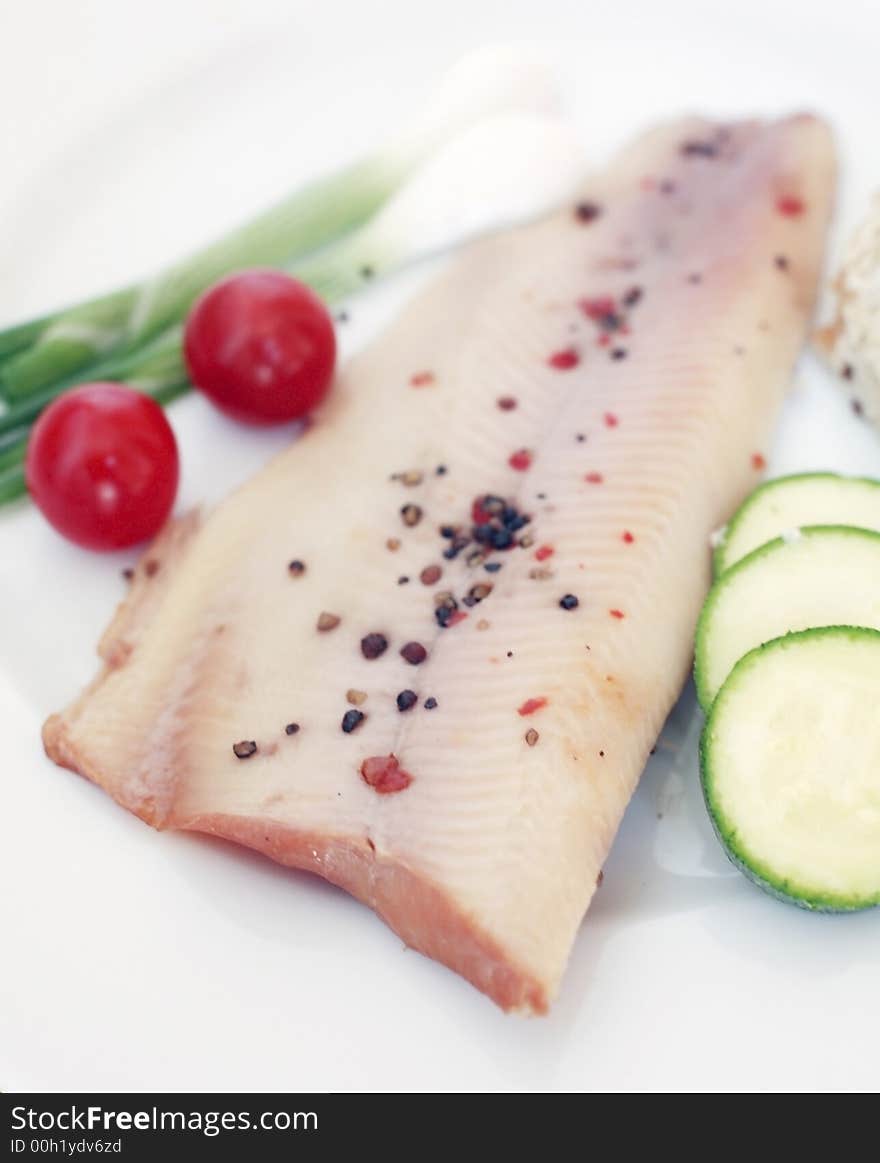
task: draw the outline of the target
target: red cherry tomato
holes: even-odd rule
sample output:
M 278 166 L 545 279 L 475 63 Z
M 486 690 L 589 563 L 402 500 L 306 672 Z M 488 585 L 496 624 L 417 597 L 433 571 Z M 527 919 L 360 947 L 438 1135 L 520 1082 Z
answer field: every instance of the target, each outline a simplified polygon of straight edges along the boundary
M 94 383 L 78 387 L 57 398 L 38 418 L 28 442 L 25 469 L 27 486 L 36 504 L 54 527 L 73 542 L 92 549 L 109 550 L 130 546 L 157 534 L 171 511 L 177 489 L 179 473 L 178 452 L 174 434 L 160 406 L 148 396 L 118 383 Z
M 330 386 L 335 360 L 336 344 L 332 320 L 323 302 L 307 287 L 283 273 L 270 270 L 253 270 L 231 275 L 207 290 L 193 305 L 185 326 L 184 353 L 191 380 L 223 411 L 237 419 L 256 424 L 273 424 L 302 417 L 322 400 Z

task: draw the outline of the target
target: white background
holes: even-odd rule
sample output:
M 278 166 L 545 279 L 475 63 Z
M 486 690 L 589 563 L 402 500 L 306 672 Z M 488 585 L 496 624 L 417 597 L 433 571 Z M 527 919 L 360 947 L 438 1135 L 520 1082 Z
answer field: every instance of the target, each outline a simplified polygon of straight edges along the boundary
M 0 1089 L 875 1089 L 880 917 L 816 918 L 776 904 L 749 887 L 727 866 L 705 822 L 689 745 L 680 769 L 664 758 L 648 770 L 606 870 L 606 880 L 579 938 L 560 1002 L 549 1020 L 508 1019 L 450 973 L 409 952 L 365 910 L 329 887 L 206 839 L 154 834 L 87 785 L 41 759 L 38 724 L 91 674 L 93 642 L 120 592 L 119 563 L 65 547 L 26 506 L 0 516 Z M 190 249 L 314 172 L 363 152 L 429 91 L 441 71 L 467 49 L 498 39 L 541 40 L 557 65 L 588 156 L 597 158 L 650 118 L 691 109 L 731 115 L 815 106 L 835 121 L 845 164 L 840 220 L 848 223 L 880 180 L 876 61 L 880 17 L 870 0 L 833 3 L 529 0 L 356 4 L 253 1 L 0 0 L 0 323 L 124 281 Z M 771 467 L 833 467 L 880 474 L 880 451 L 814 365 L 802 367 Z M 221 495 L 286 437 L 243 434 L 193 398 L 172 410 L 185 459 L 184 503 Z M 380 305 L 356 305 L 351 345 L 368 333 Z M 668 734 L 676 739 L 687 724 L 687 704 Z

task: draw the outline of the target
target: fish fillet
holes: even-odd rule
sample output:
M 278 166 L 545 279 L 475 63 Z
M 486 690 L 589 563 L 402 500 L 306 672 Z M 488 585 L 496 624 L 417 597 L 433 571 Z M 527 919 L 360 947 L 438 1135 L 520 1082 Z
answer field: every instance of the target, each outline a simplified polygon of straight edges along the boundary
M 762 456 L 812 309 L 834 180 L 833 150 L 827 128 L 810 116 L 770 124 L 681 121 L 643 136 L 584 191 L 582 201 L 544 222 L 476 245 L 415 300 L 384 336 L 350 365 L 307 434 L 207 517 L 172 523 L 139 565 L 133 587 L 102 642 L 103 672 L 81 698 L 44 728 L 49 755 L 100 784 L 121 804 L 157 828 L 190 829 L 228 838 L 339 884 L 376 910 L 407 943 L 456 970 L 505 1009 L 543 1013 L 557 992 L 575 935 L 646 757 L 689 670 L 694 625 L 709 579 L 709 536 L 759 479 Z

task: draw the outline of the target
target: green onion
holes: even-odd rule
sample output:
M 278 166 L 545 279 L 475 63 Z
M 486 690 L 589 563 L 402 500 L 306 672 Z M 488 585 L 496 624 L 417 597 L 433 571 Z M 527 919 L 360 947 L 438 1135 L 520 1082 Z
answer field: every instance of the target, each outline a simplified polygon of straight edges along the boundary
M 20 402 L 108 357 L 130 353 L 184 317 L 196 295 L 225 274 L 244 267 L 265 265 L 283 267 L 337 239 L 368 220 L 424 159 L 463 128 L 503 109 L 544 109 L 555 100 L 544 65 L 508 47 L 480 51 L 452 71 L 423 115 L 391 144 L 369 158 L 308 185 L 223 240 L 217 242 L 149 280 L 0 333 L 0 396 L 10 404 Z
M 14 442 L 4 446 L 0 452 L 0 505 L 17 498 L 25 493 L 24 468 L 24 461 L 27 442 L 26 438 L 19 438 Z
M 32 346 L 7 360 L 0 368 L 0 393 L 10 403 L 23 400 L 46 386 L 84 369 L 104 354 L 132 351 L 183 316 L 197 295 L 221 276 L 236 268 L 266 265 L 283 266 L 293 258 L 334 239 L 368 217 L 398 185 L 407 172 L 408 164 L 381 156 L 310 185 L 228 237 L 169 269 L 158 277 L 59 313 L 41 330 Z M 0 335 L 0 345 L 16 343 L 23 332 L 22 326 Z
M 102 360 L 88 366 L 89 380 L 124 381 L 165 403 L 160 394 L 165 390 L 179 387 L 169 399 L 175 398 L 189 387 L 181 353 L 182 327 L 175 325 L 135 352 Z M 0 450 L 8 442 L 9 434 L 22 430 L 26 432 L 29 425 L 54 398 L 82 381 L 82 374 L 73 374 L 38 391 L 0 411 Z
M 23 463 L 8 470 L 0 470 L 0 506 L 15 500 L 25 495 L 27 491 Z
M 546 76 L 523 71 L 522 58 L 498 64 L 498 50 L 478 56 L 460 69 L 420 126 L 376 157 L 308 187 L 226 240 L 181 263 L 153 282 L 119 291 L 66 311 L 0 332 L 0 393 L 8 397 L 6 409 L 0 404 L 0 506 L 25 492 L 23 466 L 30 424 L 57 395 L 85 379 L 125 381 L 165 405 L 190 389 L 182 354 L 182 318 L 194 296 L 226 271 L 242 266 L 267 264 L 285 267 L 332 304 L 418 258 L 508 222 L 536 216 L 567 195 L 582 165 L 579 144 L 557 123 L 527 115 L 491 117 L 460 135 L 419 166 L 420 159 L 448 138 L 452 128 L 474 121 L 474 109 L 536 105 Z M 495 61 L 497 87 L 486 90 L 486 69 Z M 468 87 L 479 90 L 479 100 L 467 99 Z
M 317 291 L 327 302 L 335 302 L 359 291 L 369 279 L 384 276 L 429 255 L 444 252 L 452 246 L 509 225 L 535 218 L 558 205 L 575 187 L 584 170 L 582 148 L 574 133 L 561 122 L 529 114 L 508 114 L 489 118 L 452 139 L 427 160 L 366 224 L 317 256 L 308 256 L 289 267 L 290 272 Z
M 38 338 L 54 316 L 45 316 L 12 327 L 0 332 L 0 365 L 11 356 L 28 347 Z
M 29 425 L 25 424 L 11 429 L 7 432 L 0 434 L 0 459 L 10 449 L 19 442 L 27 439 L 29 432 Z
M 447 249 L 462 238 L 480 234 L 503 223 L 543 213 L 569 193 L 581 171 L 581 149 L 569 131 L 555 122 L 522 114 L 487 119 L 438 151 L 369 222 L 313 257 L 288 265 L 289 272 L 310 285 L 330 305 L 430 253 Z M 185 388 L 187 377 L 181 350 L 182 326 L 175 323 L 135 350 L 98 359 L 87 367 L 88 379 L 125 381 L 154 396 L 170 386 L 178 396 Z M 82 371 L 62 378 L 11 405 L 0 419 L 0 436 L 31 422 L 54 397 L 83 379 Z M 462 197 L 465 183 L 469 197 Z
M 0 472 L 23 462 L 27 442 L 25 438 L 19 437 L 3 447 L 0 451 Z

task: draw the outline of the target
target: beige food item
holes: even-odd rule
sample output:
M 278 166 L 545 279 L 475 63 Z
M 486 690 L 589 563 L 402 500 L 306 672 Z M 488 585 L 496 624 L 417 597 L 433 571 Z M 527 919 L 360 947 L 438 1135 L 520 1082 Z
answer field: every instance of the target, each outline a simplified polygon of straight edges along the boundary
M 764 449 L 810 318 L 834 182 L 832 141 L 820 121 L 803 115 L 773 124 L 682 121 L 644 135 L 571 206 L 549 220 L 476 245 L 412 303 L 387 333 L 350 365 L 307 434 L 200 523 L 192 517 L 172 525 L 146 555 L 159 570 L 139 569 L 131 592 L 101 644 L 105 669 L 87 692 L 45 727 L 46 749 L 155 827 L 190 829 L 227 837 L 341 885 L 377 911 L 408 944 L 453 968 L 506 1009 L 543 1013 L 557 992 L 572 944 L 628 800 L 690 666 L 693 630 L 709 579 L 708 537 L 757 482 Z M 797 196 L 803 212 L 781 214 L 778 199 Z M 319 629 L 327 612 L 337 619 L 331 633 Z M 352 690 L 368 696 L 355 708 L 346 697 Z
M 814 344 L 831 366 L 857 415 L 863 416 L 876 426 L 880 426 L 880 192 L 872 200 L 869 212 L 847 242 L 841 266 L 831 283 L 837 303 L 833 322 L 817 331 Z

